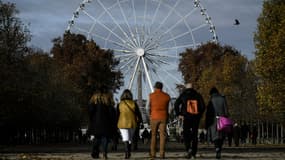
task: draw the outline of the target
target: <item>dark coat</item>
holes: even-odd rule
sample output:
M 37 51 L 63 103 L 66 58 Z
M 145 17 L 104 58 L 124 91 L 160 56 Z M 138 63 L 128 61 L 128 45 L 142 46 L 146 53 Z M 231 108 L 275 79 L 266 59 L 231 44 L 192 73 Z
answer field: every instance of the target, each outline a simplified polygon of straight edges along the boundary
M 224 133 L 217 131 L 217 116 L 228 116 L 228 111 L 227 107 L 226 98 L 223 96 L 217 93 L 213 93 L 215 94 L 212 94 L 209 102 L 207 107 L 206 118 L 206 128 L 208 128 L 208 135 L 210 139 L 212 141 L 223 138 L 224 134 Z
M 90 103 L 88 107 L 89 111 L 90 120 L 89 127 L 89 134 L 94 135 L 106 136 L 111 138 L 116 132 L 116 113 L 115 109 L 112 105 L 108 105 L 100 103 L 94 104 L 95 103 Z
M 196 117 L 200 119 L 202 115 L 205 110 L 205 104 L 202 96 L 195 90 L 191 88 L 187 88 L 189 89 L 185 89 L 176 100 L 174 106 L 175 112 L 177 116 L 181 115 L 185 117 L 183 118 L 189 119 L 193 119 L 191 118 Z M 191 114 L 187 112 L 187 100 L 189 99 L 193 99 L 198 101 L 198 111 L 199 111 L 198 115 L 191 115 Z

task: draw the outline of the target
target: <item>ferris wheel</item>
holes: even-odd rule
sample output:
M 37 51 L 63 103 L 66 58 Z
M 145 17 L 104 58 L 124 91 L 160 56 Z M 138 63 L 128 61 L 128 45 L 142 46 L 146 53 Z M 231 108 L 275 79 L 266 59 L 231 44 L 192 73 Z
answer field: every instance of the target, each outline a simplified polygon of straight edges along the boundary
M 163 89 L 170 94 L 171 97 L 177 97 L 178 93 L 176 88 L 177 84 L 183 84 L 182 74 L 178 72 L 179 54 L 185 51 L 186 48 L 194 48 L 208 41 L 217 41 L 217 36 L 215 31 L 215 27 L 205 9 L 199 0 L 83 0 L 73 14 L 69 22 L 67 29 L 71 32 L 85 35 L 89 39 L 93 39 L 102 49 L 110 49 L 114 51 L 115 57 L 119 59 L 120 63 L 117 69 L 121 71 L 124 75 L 124 87 L 121 89 L 131 89 L 135 96 L 139 96 L 140 91 L 142 96 L 145 100 L 149 93 L 153 91 L 153 84 L 157 81 L 161 81 L 164 85 Z

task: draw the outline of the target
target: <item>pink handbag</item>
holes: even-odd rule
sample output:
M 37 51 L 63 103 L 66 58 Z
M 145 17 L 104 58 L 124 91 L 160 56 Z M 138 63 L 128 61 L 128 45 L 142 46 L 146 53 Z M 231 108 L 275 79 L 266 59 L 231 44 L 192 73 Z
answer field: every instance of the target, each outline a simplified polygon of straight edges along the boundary
M 222 131 L 227 132 L 227 133 L 232 131 L 233 126 L 233 122 L 230 118 L 222 116 L 218 116 L 217 119 L 217 129 L 218 131 Z

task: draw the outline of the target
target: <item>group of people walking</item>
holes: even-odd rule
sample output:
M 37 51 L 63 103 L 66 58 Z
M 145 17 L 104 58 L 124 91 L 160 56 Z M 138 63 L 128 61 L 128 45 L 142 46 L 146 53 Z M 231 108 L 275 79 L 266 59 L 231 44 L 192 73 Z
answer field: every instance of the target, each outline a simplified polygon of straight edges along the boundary
M 120 98 L 120 101 L 115 109 L 112 94 L 106 90 L 101 89 L 93 95 L 90 100 L 89 107 L 90 119 L 89 134 L 94 135 L 93 146 L 91 155 L 94 159 L 99 158 L 100 149 L 98 148 L 102 145 L 103 158 L 107 159 L 108 149 L 108 144 L 111 140 L 112 136 L 117 133 L 117 129 L 119 129 L 125 148 L 125 159 L 129 159 L 131 156 L 131 151 L 134 133 L 138 127 L 138 124 L 142 122 L 142 117 L 137 103 L 133 100 L 133 96 L 130 90 L 124 90 Z M 177 98 L 174 105 L 174 109 L 177 117 L 183 121 L 183 135 L 186 153 L 185 158 L 196 158 L 198 143 L 198 131 L 200 120 L 206 109 L 206 128 L 211 141 L 214 142 L 217 160 L 221 158 L 221 154 L 223 142 L 225 135 L 222 131 L 217 131 L 217 116 L 228 116 L 228 111 L 225 97 L 220 94 L 217 88 L 213 87 L 209 92 L 211 97 L 207 106 L 205 104 L 202 96 L 193 87 L 191 83 L 187 83 L 183 92 Z M 165 158 L 165 146 L 167 135 L 166 128 L 169 115 L 169 107 L 170 97 L 167 93 L 163 91 L 163 84 L 160 82 L 156 82 L 154 86 L 154 92 L 149 94 L 149 111 L 151 135 L 150 150 L 150 158 L 152 159 L 156 158 L 157 135 L 159 135 L 159 157 L 163 159 Z
M 205 125 L 207 130 L 207 134 L 210 139 L 210 141 L 214 143 L 216 154 L 216 158 L 219 159 L 221 158 L 221 154 L 223 142 L 225 137 L 225 132 L 217 130 L 217 117 L 222 116 L 228 116 L 228 112 L 227 105 L 225 97 L 221 95 L 216 87 L 211 88 L 209 93 L 211 97 L 206 107 L 204 100 L 201 94 L 196 91 L 193 87 L 191 83 L 186 84 L 186 88 L 180 95 L 176 100 L 174 106 L 176 114 L 183 122 L 183 136 L 186 154 L 186 158 L 196 158 L 197 151 L 198 147 L 198 131 L 201 118 L 206 109 L 206 123 Z
M 91 97 L 88 108 L 89 110 L 90 123 L 88 131 L 89 131 L 88 135 L 89 134 L 94 136 L 91 156 L 95 159 L 99 158 L 100 147 L 102 147 L 103 154 L 103 158 L 107 160 L 108 148 L 108 144 L 117 133 L 117 129 L 119 129 L 123 142 L 125 146 L 125 159 L 129 159 L 131 156 L 131 147 L 133 140 L 134 135 L 138 126 L 142 121 L 142 117 L 138 106 L 133 99 L 133 95 L 129 89 L 124 90 L 120 98 L 120 102 L 115 110 L 113 96 L 110 92 L 102 88 Z

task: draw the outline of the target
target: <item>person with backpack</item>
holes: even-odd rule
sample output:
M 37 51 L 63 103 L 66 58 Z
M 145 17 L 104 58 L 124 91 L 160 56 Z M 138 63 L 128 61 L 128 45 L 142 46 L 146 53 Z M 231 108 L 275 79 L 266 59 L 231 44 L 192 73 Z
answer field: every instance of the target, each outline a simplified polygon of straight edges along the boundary
M 203 98 L 200 93 L 199 93 L 194 89 L 192 87 L 192 83 L 187 83 L 185 86 L 186 88 L 179 96 L 176 100 L 174 106 L 175 112 L 179 119 L 182 119 L 183 123 L 183 135 L 186 152 L 186 158 L 196 158 L 197 151 L 198 145 L 198 133 L 199 123 L 204 111 L 205 111 L 205 104 Z
M 214 88 L 211 88 L 210 93 L 211 98 L 210 99 L 207 107 L 206 118 L 206 127 L 208 131 L 208 136 L 209 134 L 210 141 L 214 142 L 215 149 L 216 153 L 216 159 L 220 159 L 221 157 L 222 146 L 225 138 L 226 132 L 222 130 L 219 131 L 217 128 L 217 124 L 218 120 L 217 117 L 223 116 L 228 117 L 228 110 L 227 106 L 226 99 L 223 95 L 220 94 L 216 87 L 212 87 Z

